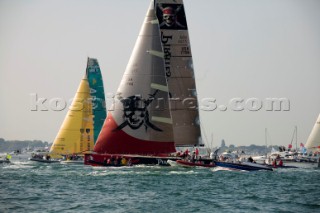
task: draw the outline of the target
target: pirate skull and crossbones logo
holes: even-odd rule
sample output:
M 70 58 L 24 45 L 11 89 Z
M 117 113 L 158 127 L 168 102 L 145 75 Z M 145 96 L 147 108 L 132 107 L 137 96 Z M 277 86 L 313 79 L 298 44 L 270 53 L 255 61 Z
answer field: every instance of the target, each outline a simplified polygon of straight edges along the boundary
M 183 5 L 176 6 L 175 4 L 173 5 L 169 5 L 164 7 L 162 4 L 159 4 L 158 7 L 162 13 L 162 17 L 158 15 L 158 19 L 159 18 L 161 17 L 160 21 L 162 18 L 162 23 L 160 25 L 161 28 L 170 29 L 174 29 L 179 28 L 177 29 L 186 28 L 183 24 L 179 22 L 178 18 L 178 14 L 183 15 L 184 15 Z
M 134 130 L 139 129 L 143 124 L 145 127 L 146 132 L 149 126 L 151 128 L 154 130 L 158 131 L 162 131 L 162 130 L 150 122 L 149 117 L 148 107 L 154 99 L 159 90 L 156 90 L 148 99 L 144 99 L 137 95 L 128 97 L 129 98 L 124 98 L 120 97 L 120 100 L 123 105 L 123 109 L 124 115 L 123 113 L 124 122 L 117 127 L 114 131 L 123 129 L 124 127 L 128 126 L 132 129 Z

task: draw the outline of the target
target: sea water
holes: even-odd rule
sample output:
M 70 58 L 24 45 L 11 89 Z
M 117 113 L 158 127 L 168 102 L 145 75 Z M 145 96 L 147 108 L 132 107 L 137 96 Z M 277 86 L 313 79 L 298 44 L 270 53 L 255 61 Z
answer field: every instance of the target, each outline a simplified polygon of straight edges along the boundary
M 107 167 L 94 167 L 82 165 L 48 164 L 19 159 L 10 164 L 0 165 L 0 212 L 144 212 L 267 212 L 320 212 L 320 168 L 277 169 L 273 172 L 267 171 L 245 172 L 220 170 L 220 169 L 149 166 L 119 167 L 115 168 Z

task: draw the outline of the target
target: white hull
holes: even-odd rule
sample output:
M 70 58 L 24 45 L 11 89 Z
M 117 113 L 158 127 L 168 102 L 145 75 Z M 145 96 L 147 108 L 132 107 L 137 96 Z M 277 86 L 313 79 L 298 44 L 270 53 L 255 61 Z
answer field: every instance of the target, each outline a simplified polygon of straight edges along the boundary
M 256 163 L 246 162 L 242 162 L 243 165 L 246 165 L 255 167 L 264 169 L 268 169 L 269 167 L 265 165 L 261 165 Z

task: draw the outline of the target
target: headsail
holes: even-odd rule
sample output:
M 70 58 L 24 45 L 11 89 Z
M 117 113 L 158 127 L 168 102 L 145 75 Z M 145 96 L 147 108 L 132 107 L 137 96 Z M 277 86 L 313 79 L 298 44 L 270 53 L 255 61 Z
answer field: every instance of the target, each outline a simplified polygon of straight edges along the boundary
M 313 128 L 310 134 L 306 144 L 305 147 L 309 149 L 320 149 L 320 113 Z
M 175 152 L 172 124 L 169 108 L 167 82 L 165 75 L 163 52 L 162 46 L 160 40 L 160 34 L 159 27 L 154 8 L 154 2 L 152 1 L 141 29 L 130 59 L 117 92 L 115 103 L 109 111 L 107 118 L 101 131 L 94 149 L 96 153 L 125 154 L 143 154 L 141 155 L 169 153 Z
M 90 89 L 90 93 L 92 100 L 93 117 L 94 127 L 94 143 L 95 143 L 97 139 L 103 125 L 104 121 L 106 117 L 106 108 L 105 97 L 103 81 L 101 71 L 99 65 L 98 60 L 93 58 L 88 58 L 86 71 Z
M 156 0 L 155 3 L 157 17 L 159 21 L 159 25 L 161 30 L 161 40 L 163 47 L 166 73 L 171 100 L 171 113 L 173 122 L 174 134 L 174 139 L 176 146 L 191 146 L 201 144 L 201 134 L 199 118 L 199 113 L 194 72 L 188 29 L 184 7 L 183 0 Z
M 66 155 L 69 154 L 78 154 L 88 150 L 92 150 L 94 144 L 93 141 L 93 126 L 92 105 L 89 84 L 86 77 L 81 80 L 81 81 L 75 96 L 67 114 L 54 141 L 52 147 L 51 145 L 50 153 Z

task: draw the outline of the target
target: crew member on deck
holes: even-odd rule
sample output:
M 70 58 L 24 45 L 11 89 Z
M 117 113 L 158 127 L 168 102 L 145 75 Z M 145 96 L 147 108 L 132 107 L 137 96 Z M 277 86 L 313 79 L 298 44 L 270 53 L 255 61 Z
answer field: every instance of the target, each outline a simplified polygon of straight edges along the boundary
M 195 162 L 196 158 L 195 151 L 193 151 L 192 156 L 191 162 Z
M 279 167 L 283 166 L 283 162 L 281 158 L 278 165 Z
M 277 163 L 276 159 L 274 159 L 272 165 L 275 169 L 277 167 Z
M 6 160 L 10 160 L 11 159 L 11 155 L 8 153 L 7 152 L 6 159 Z
M 105 167 L 107 165 L 107 161 L 105 157 L 104 159 L 103 164 Z
M 184 153 L 186 158 L 187 156 L 188 158 L 189 152 L 189 150 L 187 148 Z
M 254 163 L 253 162 L 253 158 L 251 156 L 248 158 L 248 162 Z
M 199 149 L 197 147 L 195 150 L 195 156 L 197 160 L 199 156 Z
M 122 157 L 121 161 L 121 165 L 127 165 L 127 159 L 123 157 Z

